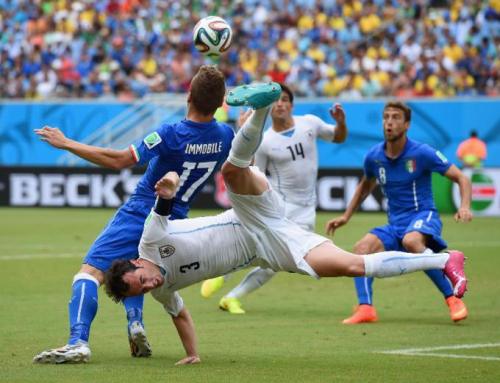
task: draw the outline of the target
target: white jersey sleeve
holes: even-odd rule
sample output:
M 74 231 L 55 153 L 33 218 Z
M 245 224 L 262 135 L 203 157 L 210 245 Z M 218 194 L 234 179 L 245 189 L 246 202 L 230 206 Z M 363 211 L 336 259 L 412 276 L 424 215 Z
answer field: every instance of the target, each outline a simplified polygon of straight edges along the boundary
M 183 309 L 184 305 L 183 299 L 177 291 L 170 291 L 167 289 L 158 288 L 151 291 L 152 295 L 156 300 L 162 304 L 166 312 L 175 317 L 177 317 L 182 309 Z
M 332 142 L 334 138 L 336 126 L 325 122 L 323 120 L 316 116 L 308 114 L 303 116 L 309 123 L 312 128 L 313 126 L 316 136 L 328 142 Z

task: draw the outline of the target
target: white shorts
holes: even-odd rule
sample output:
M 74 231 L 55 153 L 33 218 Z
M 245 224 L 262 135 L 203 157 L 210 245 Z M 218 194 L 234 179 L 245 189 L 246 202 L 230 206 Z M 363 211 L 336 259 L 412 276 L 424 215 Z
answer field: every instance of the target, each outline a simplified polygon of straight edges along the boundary
M 281 197 L 271 189 L 260 195 L 239 195 L 228 190 L 228 194 L 235 212 L 244 227 L 255 237 L 257 244 L 257 254 L 273 271 L 286 271 L 309 275 L 319 279 L 317 274 L 304 259 L 310 250 L 329 240 L 312 232 L 304 230 L 285 216 L 285 204 Z
M 285 216 L 290 220 L 294 222 L 304 229 L 309 231 L 314 232 L 315 228 L 316 209 L 316 205 L 308 205 L 308 206 L 297 204 L 287 201 L 285 201 Z

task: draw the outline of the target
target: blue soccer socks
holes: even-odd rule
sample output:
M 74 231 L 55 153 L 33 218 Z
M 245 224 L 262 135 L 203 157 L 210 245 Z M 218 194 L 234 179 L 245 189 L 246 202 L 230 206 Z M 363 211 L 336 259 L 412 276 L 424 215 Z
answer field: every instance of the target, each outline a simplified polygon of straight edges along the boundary
M 91 324 L 96 314 L 98 307 L 98 291 L 99 283 L 96 278 L 86 273 L 77 273 L 73 279 L 72 294 L 69 304 L 69 311 L 70 333 L 68 344 L 73 345 L 79 342 L 88 342 Z

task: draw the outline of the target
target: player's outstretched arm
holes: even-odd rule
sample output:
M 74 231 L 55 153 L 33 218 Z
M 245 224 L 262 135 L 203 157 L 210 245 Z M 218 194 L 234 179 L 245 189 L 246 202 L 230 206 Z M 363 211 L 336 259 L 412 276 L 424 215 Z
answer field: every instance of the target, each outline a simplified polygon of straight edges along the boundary
M 345 112 L 340 104 L 336 103 L 330 110 L 330 114 L 332 118 L 336 121 L 335 136 L 334 134 L 333 142 L 340 143 L 344 142 L 347 137 L 348 131 L 346 123 L 346 119 Z
M 326 223 L 326 233 L 329 235 L 333 235 L 337 229 L 348 223 L 348 222 L 354 213 L 359 207 L 361 204 L 373 190 L 376 185 L 376 179 L 369 179 L 363 176 L 357 187 L 355 192 L 347 208 L 343 214 L 339 217 L 335 218 L 331 220 Z
M 197 343 L 194 325 L 194 323 L 190 314 L 186 308 L 184 307 L 175 318 L 173 315 L 172 318 L 173 322 L 176 328 L 184 348 L 186 352 L 186 357 L 178 361 L 176 365 L 194 364 L 202 362 L 200 358 L 197 351 Z
M 470 209 L 471 193 L 471 184 L 469 179 L 453 164 L 446 172 L 444 175 L 448 178 L 454 182 L 458 184 L 461 198 L 461 203 L 459 208 L 457 212 L 454 216 L 455 221 L 460 222 L 468 222 L 472 220 L 472 213 Z
M 134 156 L 129 149 L 119 150 L 104 148 L 83 144 L 77 141 L 67 138 L 60 129 L 47 126 L 45 126 L 41 129 L 35 129 L 34 132 L 39 136 L 41 140 L 47 142 L 54 147 L 68 151 L 88 161 L 100 166 L 113 169 L 121 169 L 129 167 L 135 164 Z

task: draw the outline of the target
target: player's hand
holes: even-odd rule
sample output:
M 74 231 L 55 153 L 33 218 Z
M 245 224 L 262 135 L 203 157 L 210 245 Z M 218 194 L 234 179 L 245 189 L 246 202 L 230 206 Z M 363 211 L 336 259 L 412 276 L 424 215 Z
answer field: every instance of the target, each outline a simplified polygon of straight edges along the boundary
M 335 230 L 346 224 L 348 222 L 348 218 L 343 215 L 339 217 L 338 217 L 327 222 L 326 227 L 326 231 L 327 235 L 334 235 Z
M 329 111 L 331 116 L 337 123 L 338 124 L 345 124 L 345 113 L 342 107 L 339 103 L 336 103 Z
M 238 131 L 248 119 L 252 113 L 253 112 L 252 109 L 249 109 L 245 111 L 241 110 L 238 118 Z
M 46 141 L 51 145 L 55 147 L 64 149 L 68 140 L 65 136 L 60 129 L 47 126 L 45 126 L 41 129 L 35 129 L 34 132 L 39 136 L 42 141 Z
M 196 364 L 201 363 L 201 360 L 199 356 L 195 355 L 196 356 L 188 356 L 180 360 L 176 363 L 175 362 L 176 367 L 177 365 Z
M 469 208 L 459 208 L 457 212 L 455 213 L 454 218 L 456 222 L 470 222 L 472 219 L 473 215 Z

